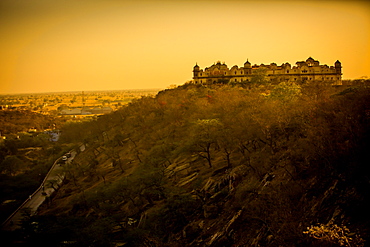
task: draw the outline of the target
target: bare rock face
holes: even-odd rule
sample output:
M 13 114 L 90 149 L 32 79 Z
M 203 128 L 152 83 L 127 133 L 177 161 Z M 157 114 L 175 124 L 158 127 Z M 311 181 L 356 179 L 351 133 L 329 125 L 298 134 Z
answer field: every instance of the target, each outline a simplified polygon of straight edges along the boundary
M 239 210 L 231 219 L 227 221 L 227 223 L 223 225 L 223 227 L 213 234 L 209 240 L 207 244 L 207 246 L 221 246 L 232 246 L 233 242 L 233 236 L 236 229 L 237 231 L 238 225 L 238 220 L 239 220 L 241 215 L 242 215 L 243 210 Z
M 187 243 L 191 243 L 194 239 L 198 237 L 202 230 L 202 222 L 193 222 L 184 227 L 184 228 L 182 232 L 182 236 L 185 240 Z
M 203 214 L 206 219 L 209 218 L 214 218 L 218 216 L 219 211 L 219 207 L 216 205 L 204 205 L 203 208 Z

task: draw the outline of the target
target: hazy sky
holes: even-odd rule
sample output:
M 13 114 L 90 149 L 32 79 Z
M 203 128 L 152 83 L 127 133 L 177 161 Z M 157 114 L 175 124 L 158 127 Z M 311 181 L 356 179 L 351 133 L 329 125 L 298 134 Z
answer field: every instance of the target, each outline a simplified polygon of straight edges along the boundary
M 365 1 L 229 1 L 176 0 L 168 1 L 153 0 L 149 1 L 98 0 L 0 0 L 0 94 L 14 93 L 131 89 L 156 88 L 166 88 L 173 83 L 179 85 L 192 79 L 192 69 L 196 62 L 202 68 L 209 66 L 218 60 L 225 62 L 230 68 L 234 65 L 242 66 L 247 59 L 253 64 L 277 62 L 278 66 L 285 61 L 294 64 L 311 56 L 324 64 L 333 65 L 336 60 L 342 61 L 344 79 L 354 79 L 363 76 L 370 76 L 370 5 Z

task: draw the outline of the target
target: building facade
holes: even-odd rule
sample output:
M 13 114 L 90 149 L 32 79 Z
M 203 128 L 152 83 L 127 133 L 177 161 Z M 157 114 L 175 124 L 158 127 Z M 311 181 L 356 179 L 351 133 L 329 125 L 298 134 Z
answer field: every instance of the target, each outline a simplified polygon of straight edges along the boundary
M 334 66 L 329 66 L 325 64 L 320 65 L 319 61 L 313 59 L 310 57 L 305 61 L 297 61 L 295 67 L 288 63 L 284 63 L 279 66 L 275 63 L 271 63 L 270 65 L 253 65 L 247 60 L 242 68 L 236 65 L 229 69 L 227 65 L 219 61 L 211 66 L 207 67 L 203 70 L 196 64 L 193 69 L 193 82 L 202 84 L 213 83 L 226 83 L 231 82 L 235 83 L 242 82 L 250 82 L 254 76 L 265 76 L 267 80 L 275 83 L 286 82 L 299 82 L 322 81 L 328 82 L 334 85 L 342 85 L 342 68 L 341 63 L 337 60 L 334 64 Z

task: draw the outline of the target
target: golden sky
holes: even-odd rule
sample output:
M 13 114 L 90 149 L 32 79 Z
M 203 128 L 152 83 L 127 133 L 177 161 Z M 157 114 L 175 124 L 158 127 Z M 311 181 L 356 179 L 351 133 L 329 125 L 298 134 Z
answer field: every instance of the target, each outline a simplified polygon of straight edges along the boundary
M 310 56 L 324 64 L 333 65 L 336 60 L 341 60 L 343 68 L 343 79 L 353 79 L 370 75 L 370 4 L 366 1 L 273 1 L 215 0 L 211 1 L 195 0 L 150 0 L 145 1 L 105 0 L 0 0 L 0 94 L 19 93 L 129 89 L 166 88 L 172 84 L 180 85 L 192 78 L 192 69 L 196 62 L 202 68 L 209 66 L 219 60 L 226 63 L 230 68 L 234 65 L 242 66 L 247 59 L 253 64 L 269 64 L 274 61 L 279 65 L 286 62 L 293 64 L 297 61 L 305 60 Z

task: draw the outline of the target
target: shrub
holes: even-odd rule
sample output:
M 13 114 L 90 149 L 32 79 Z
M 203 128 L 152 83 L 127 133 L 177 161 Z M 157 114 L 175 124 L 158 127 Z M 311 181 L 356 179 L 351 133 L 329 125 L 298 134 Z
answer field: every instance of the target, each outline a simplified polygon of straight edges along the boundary
M 355 246 L 359 247 L 364 246 L 364 240 L 360 236 L 355 233 L 351 233 L 349 229 L 345 225 L 339 226 L 330 222 L 326 224 L 320 224 L 316 226 L 307 227 L 307 231 L 302 232 L 305 234 L 308 234 L 310 237 L 334 244 L 337 244 L 341 246 Z

